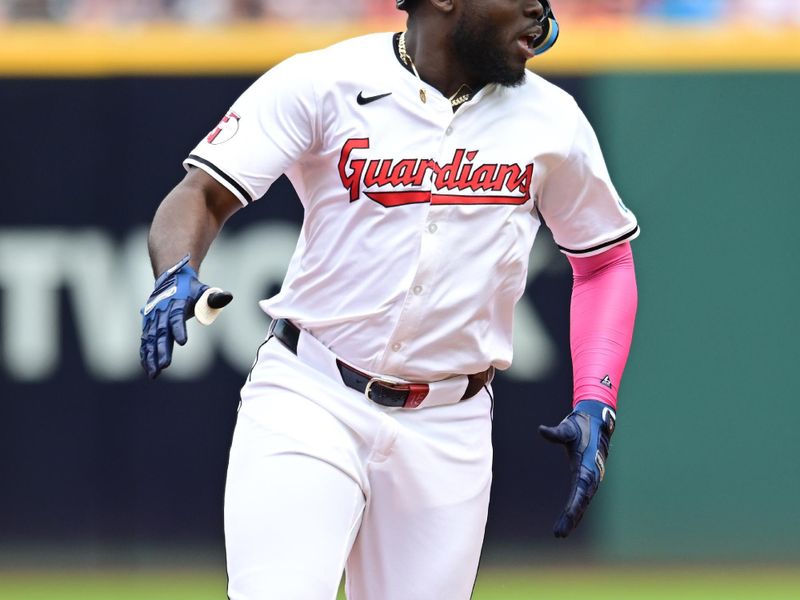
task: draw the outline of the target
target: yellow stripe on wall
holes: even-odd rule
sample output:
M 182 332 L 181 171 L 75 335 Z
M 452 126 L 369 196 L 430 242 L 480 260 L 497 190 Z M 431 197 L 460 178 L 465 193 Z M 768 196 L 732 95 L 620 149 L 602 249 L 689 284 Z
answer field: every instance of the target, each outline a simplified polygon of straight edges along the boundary
M 0 27 L 0 76 L 98 76 L 134 74 L 201 74 L 258 73 L 292 54 L 324 47 L 346 38 L 374 31 L 397 31 L 403 28 L 402 19 L 377 23 L 308 25 L 270 24 L 244 24 L 215 28 L 163 25 L 140 27 L 71 28 L 45 25 L 15 25 Z M 748 29 L 734 26 L 718 27 L 683 27 L 641 23 L 599 22 L 595 24 L 565 22 L 557 46 L 545 55 L 534 59 L 530 66 L 542 72 L 577 73 L 641 70 L 699 71 L 706 70 L 800 70 L 800 29 Z
M 142 27 L 79 29 L 54 26 L 16 26 L 0 29 L 0 74 L 11 75 L 61 76 L 98 76 L 128 74 L 195 74 L 254 73 L 263 71 L 290 55 L 327 46 L 345 38 L 375 30 L 365 26 L 341 25 L 309 26 L 245 24 L 220 28 L 204 28 L 164 25 Z
M 564 24 L 562 34 L 553 52 L 540 57 L 539 67 L 534 69 L 571 73 L 629 71 L 787 70 L 800 70 L 800 28 L 754 28 L 739 26 L 683 26 L 652 23 L 621 23 L 605 22 L 592 26 L 585 24 Z

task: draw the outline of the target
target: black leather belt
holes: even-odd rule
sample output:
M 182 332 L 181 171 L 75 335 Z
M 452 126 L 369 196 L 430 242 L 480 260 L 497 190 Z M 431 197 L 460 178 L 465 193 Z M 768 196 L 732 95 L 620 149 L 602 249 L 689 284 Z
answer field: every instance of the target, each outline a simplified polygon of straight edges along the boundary
M 415 408 L 419 406 L 428 394 L 429 388 L 428 384 L 405 383 L 401 384 L 373 377 L 337 359 L 336 363 L 343 382 L 347 386 L 364 394 L 369 399 L 383 406 L 392 407 Z M 271 326 L 271 334 L 293 353 L 297 355 L 297 350 L 300 330 L 297 326 L 285 319 L 276 319 Z M 490 367 L 483 372 L 467 376 L 468 384 L 461 400 L 469 399 L 478 393 L 483 386 L 491 382 L 494 375 L 494 367 Z

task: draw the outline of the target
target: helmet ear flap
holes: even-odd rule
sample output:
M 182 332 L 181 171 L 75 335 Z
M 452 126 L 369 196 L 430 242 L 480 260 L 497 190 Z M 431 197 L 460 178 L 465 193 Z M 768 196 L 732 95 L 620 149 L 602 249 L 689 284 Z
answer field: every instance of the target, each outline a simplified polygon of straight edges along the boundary
M 533 47 L 534 55 L 541 55 L 552 47 L 557 40 L 559 33 L 559 24 L 552 15 L 542 22 L 543 30 L 542 34 L 535 42 Z
M 543 13 L 541 21 L 543 32 L 541 36 L 535 40 L 533 47 L 535 56 L 542 54 L 551 48 L 555 43 L 559 34 L 559 26 L 554 14 L 549 0 L 540 0 L 543 8 Z

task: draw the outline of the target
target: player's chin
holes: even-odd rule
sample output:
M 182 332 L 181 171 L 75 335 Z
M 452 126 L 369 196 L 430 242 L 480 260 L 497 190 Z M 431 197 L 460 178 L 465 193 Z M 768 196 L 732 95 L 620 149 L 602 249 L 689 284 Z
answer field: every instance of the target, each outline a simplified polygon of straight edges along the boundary
M 501 47 L 487 48 L 485 53 L 476 59 L 476 71 L 474 79 L 483 83 L 493 83 L 508 87 L 515 87 L 521 85 L 525 78 L 525 68 L 526 62 L 523 55 L 518 51 L 506 51 Z
M 495 83 L 507 87 L 518 87 L 525 81 L 526 66 L 525 62 L 514 61 L 501 71 L 496 73 L 495 78 Z
M 526 69 L 526 65 L 529 57 L 517 48 L 515 52 L 511 52 L 508 56 L 499 82 L 504 86 L 511 87 L 519 86 L 524 81 Z

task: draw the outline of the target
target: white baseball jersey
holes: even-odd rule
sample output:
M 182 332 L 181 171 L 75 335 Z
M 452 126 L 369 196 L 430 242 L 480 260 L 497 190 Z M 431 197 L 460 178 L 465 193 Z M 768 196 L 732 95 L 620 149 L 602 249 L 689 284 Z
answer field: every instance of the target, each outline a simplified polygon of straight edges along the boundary
M 613 187 L 594 132 L 571 96 L 530 72 L 520 87 L 486 86 L 454 112 L 448 99 L 404 68 L 395 54 L 391 33 L 358 37 L 320 51 L 294 56 L 267 72 L 235 102 L 227 116 L 193 151 L 184 164 L 204 169 L 246 204 L 260 198 L 280 175 L 286 173 L 306 209 L 299 241 L 280 293 L 260 304 L 271 317 L 291 319 L 355 367 L 412 381 L 433 381 L 457 374 L 478 373 L 491 365 L 503 370 L 511 364 L 513 311 L 526 283 L 529 252 L 543 217 L 562 252 L 584 257 L 638 236 L 638 224 Z

